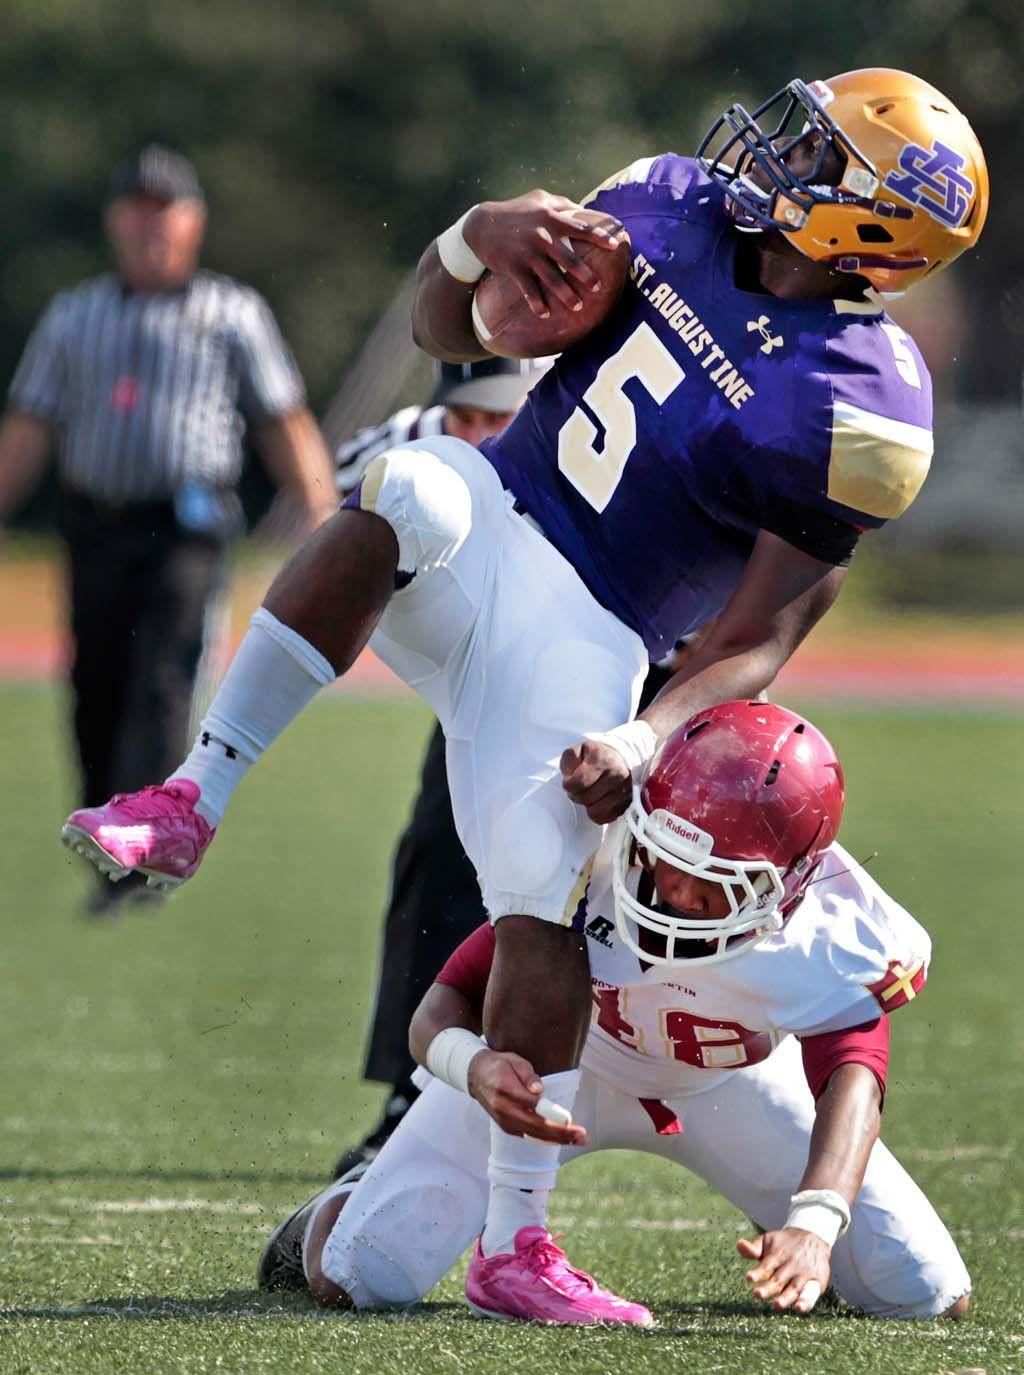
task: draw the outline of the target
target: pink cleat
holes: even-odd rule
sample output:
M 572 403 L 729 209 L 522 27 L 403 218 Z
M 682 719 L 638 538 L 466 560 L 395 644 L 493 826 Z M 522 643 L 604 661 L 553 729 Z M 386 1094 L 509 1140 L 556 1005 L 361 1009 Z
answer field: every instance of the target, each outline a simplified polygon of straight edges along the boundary
M 106 805 L 74 811 L 61 830 L 62 843 L 79 853 L 115 883 L 134 869 L 146 876 L 148 888 L 174 889 L 193 875 L 216 831 L 194 809 L 201 792 L 196 784 L 183 778 L 164 785 L 147 787 L 133 794 L 116 794 Z
M 465 1292 L 470 1308 L 477 1314 L 491 1319 L 533 1321 L 550 1324 L 591 1325 L 602 1323 L 651 1327 L 654 1317 L 646 1307 L 623 1299 L 602 1288 L 593 1277 L 572 1267 L 550 1233 L 540 1226 L 528 1226 L 516 1232 L 514 1253 L 484 1257 L 478 1240 L 468 1271 Z

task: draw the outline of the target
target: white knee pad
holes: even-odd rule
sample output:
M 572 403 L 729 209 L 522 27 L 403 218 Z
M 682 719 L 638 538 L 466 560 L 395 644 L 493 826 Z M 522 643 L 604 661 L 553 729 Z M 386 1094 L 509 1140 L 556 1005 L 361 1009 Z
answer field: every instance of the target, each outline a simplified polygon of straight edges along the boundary
M 842 1297 L 871 1316 L 900 1320 L 928 1320 L 939 1316 L 971 1291 L 971 1278 L 954 1242 L 938 1219 L 922 1212 L 921 1226 L 908 1236 L 883 1234 L 855 1237 L 852 1229 L 837 1245 L 833 1260 L 833 1284 Z
M 521 728 L 525 745 L 531 752 L 557 759 L 562 749 L 577 743 L 590 733 L 609 730 L 630 719 L 632 712 L 632 680 L 623 665 L 622 657 L 604 646 L 587 640 L 566 638 L 545 646 L 535 658 L 529 683 L 521 708 Z
M 362 482 L 359 499 L 361 509 L 372 512 L 387 521 L 394 531 L 399 545 L 398 571 L 409 574 L 421 573 L 448 561 L 466 538 L 472 523 L 472 500 L 469 487 L 461 475 L 429 451 L 416 448 L 402 447 L 377 455 L 367 467 Z
M 488 839 L 487 872 L 488 886 L 496 892 L 522 893 L 541 900 L 561 870 L 566 850 L 565 832 L 575 829 L 572 803 L 561 798 L 549 785 L 540 787 L 526 797 L 514 797 L 506 808 L 497 807 Z
M 345 1290 L 359 1309 L 400 1308 L 416 1303 L 437 1283 L 465 1247 L 467 1201 L 454 1186 L 414 1178 L 394 1190 L 383 1189 L 375 1207 L 361 1208 L 358 1192 L 342 1213 L 324 1251 L 321 1263 L 325 1276 Z
M 580 873 L 600 843 L 600 830 L 563 792 L 558 764 L 561 751 L 581 739 L 588 730 L 609 728 L 628 718 L 631 704 L 631 684 L 620 659 L 600 645 L 579 639 L 546 645 L 537 653 L 522 701 L 512 706 L 501 727 L 506 732 L 519 731 L 522 760 L 534 760 L 528 780 L 520 777 L 488 785 L 487 821 L 483 829 L 484 900 L 491 918 L 517 913 L 559 923 L 568 921 L 578 902 L 579 893 L 566 910 Z
M 559 925 L 569 926 L 579 917 L 590 876 L 593 857 L 600 841 L 600 828 L 589 821 L 584 811 L 572 804 L 560 789 L 560 783 L 554 778 L 543 787 L 499 814 L 490 831 L 491 841 L 483 887 L 484 905 L 492 922 L 506 915 L 523 915 Z
M 922 1190 L 881 1142 L 875 1144 L 862 1188 L 854 1205 L 852 1227 L 838 1242 L 832 1256 L 833 1283 L 840 1296 L 870 1315 L 890 1319 L 929 1319 L 939 1316 L 971 1290 L 970 1277 L 954 1240 Z

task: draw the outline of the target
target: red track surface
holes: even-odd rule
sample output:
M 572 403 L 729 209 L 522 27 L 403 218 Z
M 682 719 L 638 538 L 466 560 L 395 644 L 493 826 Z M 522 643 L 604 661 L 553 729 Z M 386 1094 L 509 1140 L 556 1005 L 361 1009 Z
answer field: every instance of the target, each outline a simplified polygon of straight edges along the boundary
M 956 626 L 945 620 L 848 617 L 839 606 L 779 677 L 782 692 L 843 699 L 1013 703 L 1024 705 L 1024 636 L 1020 619 Z M 68 650 L 63 636 L 65 587 L 62 564 L 47 547 L 37 557 L 8 560 L 0 564 L 0 681 L 47 681 L 63 675 Z M 242 636 L 251 610 L 258 605 L 277 565 L 274 559 L 241 563 L 234 573 L 230 603 L 230 636 L 236 640 Z M 368 693 L 406 690 L 372 654 L 364 654 L 339 690 Z
M 1013 646 L 997 653 L 953 653 L 927 646 L 920 649 L 845 651 L 808 647 L 800 651 L 780 677 L 778 686 L 789 693 L 860 699 L 987 700 L 1024 702 L 1024 650 Z M 0 681 L 38 681 L 61 676 L 67 653 L 57 637 L 35 633 L 18 635 L 9 633 L 0 637 Z M 366 651 L 340 686 L 340 690 L 361 693 L 407 690 L 373 654 Z

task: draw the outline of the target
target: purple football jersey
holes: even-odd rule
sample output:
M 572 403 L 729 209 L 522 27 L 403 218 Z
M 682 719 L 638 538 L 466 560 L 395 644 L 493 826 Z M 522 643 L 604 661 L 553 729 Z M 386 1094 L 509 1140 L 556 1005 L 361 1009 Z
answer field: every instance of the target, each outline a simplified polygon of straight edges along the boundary
M 760 529 L 772 531 L 827 562 L 841 562 L 860 530 L 879 526 L 908 507 L 926 475 L 932 449 L 930 379 L 916 346 L 874 301 L 787 300 L 737 287 L 734 270 L 741 237 L 726 212 L 722 193 L 693 160 L 670 154 L 639 161 L 598 188 L 587 203 L 620 219 L 629 232 L 634 256 L 630 283 L 605 323 L 560 357 L 506 433 L 482 446 L 504 483 L 578 572 L 598 600 L 642 636 L 653 658 L 719 613 L 737 586 Z

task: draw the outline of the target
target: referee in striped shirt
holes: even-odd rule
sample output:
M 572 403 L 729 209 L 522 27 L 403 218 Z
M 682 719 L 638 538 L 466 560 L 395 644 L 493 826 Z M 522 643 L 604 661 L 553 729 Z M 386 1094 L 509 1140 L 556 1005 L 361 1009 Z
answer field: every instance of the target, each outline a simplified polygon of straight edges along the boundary
M 60 527 L 68 551 L 74 714 L 84 805 L 100 804 L 115 791 L 132 791 L 170 772 L 186 749 L 192 687 L 202 647 L 204 615 L 221 581 L 225 546 L 240 524 L 236 487 L 243 460 L 243 432 L 250 428 L 291 512 L 296 534 L 306 534 L 337 507 L 332 468 L 316 423 L 306 406 L 303 381 L 267 305 L 255 291 L 228 278 L 197 269 L 206 220 L 203 192 L 189 160 L 153 144 L 115 169 L 104 222 L 117 269 L 57 295 L 41 317 L 24 351 L 0 428 L 0 521 L 36 479 L 57 439 Z M 94 909 L 131 891 L 128 880 L 116 886 L 104 883 Z

